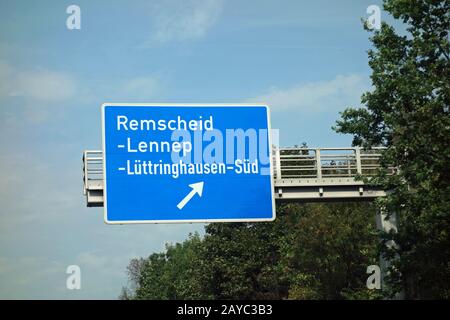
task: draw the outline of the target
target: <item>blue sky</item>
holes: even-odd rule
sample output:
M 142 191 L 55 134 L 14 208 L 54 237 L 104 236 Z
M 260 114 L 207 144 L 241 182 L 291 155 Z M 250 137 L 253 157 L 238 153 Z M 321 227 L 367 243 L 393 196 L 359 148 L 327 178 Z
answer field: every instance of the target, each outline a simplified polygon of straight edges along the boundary
M 267 102 L 271 107 L 272 127 L 280 129 L 280 145 L 289 146 L 306 142 L 311 146 L 350 147 L 351 137 L 336 134 L 330 129 L 341 110 L 348 106 L 358 106 L 361 94 L 370 87 L 370 70 L 367 63 L 368 33 L 362 29 L 361 18 L 367 17 L 366 10 L 370 4 L 381 5 L 381 1 L 276 1 L 272 0 L 230 1 L 201 0 L 117 1 L 12 1 L 0 1 L 0 298 L 41 299 L 116 298 L 126 281 L 125 271 L 129 259 L 162 250 L 166 243 L 184 240 L 189 232 L 202 231 L 204 225 L 165 225 L 111 226 L 103 224 L 102 208 L 86 208 L 82 192 L 82 150 L 101 148 L 100 105 L 105 102 Z M 82 290 L 67 290 L 65 269 L 72 264 L 80 265 L 82 272 Z M 71 3 L 81 7 L 81 30 L 68 30 L 66 9 Z M 382 11 L 382 20 L 390 20 L 386 13 Z

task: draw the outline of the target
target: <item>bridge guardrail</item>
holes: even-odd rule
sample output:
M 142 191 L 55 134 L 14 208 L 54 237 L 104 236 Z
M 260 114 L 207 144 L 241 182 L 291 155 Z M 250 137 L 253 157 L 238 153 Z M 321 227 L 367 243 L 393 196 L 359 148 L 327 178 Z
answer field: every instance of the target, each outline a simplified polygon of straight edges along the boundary
M 274 148 L 272 154 L 273 158 L 275 187 L 281 198 L 282 189 L 287 187 L 296 188 L 294 197 L 301 197 L 303 192 L 306 198 L 310 198 L 306 191 L 298 191 L 298 187 L 319 187 L 319 196 L 323 196 L 324 192 L 322 186 L 328 186 L 332 185 L 343 189 L 352 184 L 359 191 L 355 193 L 342 193 L 343 197 L 349 194 L 363 195 L 363 184 L 355 180 L 357 175 L 374 176 L 380 167 L 380 159 L 384 148 L 375 148 L 367 150 L 356 147 L 344 148 L 309 148 L 290 147 L 286 148 Z M 103 155 L 101 150 L 85 150 L 83 154 L 83 186 L 88 206 L 103 206 Z M 384 193 L 376 193 L 372 196 L 377 196 Z M 338 192 L 335 197 L 341 197 Z

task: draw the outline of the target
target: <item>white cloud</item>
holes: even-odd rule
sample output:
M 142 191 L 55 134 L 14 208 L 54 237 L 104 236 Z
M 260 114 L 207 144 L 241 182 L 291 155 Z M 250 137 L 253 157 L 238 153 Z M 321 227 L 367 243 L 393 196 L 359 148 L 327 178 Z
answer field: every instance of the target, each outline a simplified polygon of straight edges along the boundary
M 130 255 L 130 252 L 112 255 L 110 253 L 104 252 L 85 251 L 78 254 L 75 260 L 76 264 L 82 269 L 88 270 L 93 273 L 101 274 L 110 278 L 115 277 L 119 279 L 122 278 L 122 279 L 126 277 L 126 267 L 131 259 L 134 258 L 134 255 Z
M 162 83 L 161 79 L 155 76 L 148 76 L 146 77 L 138 77 L 129 79 L 123 84 L 118 92 L 122 95 L 134 99 L 142 99 L 149 98 L 153 97 L 161 92 L 162 88 Z
M 49 101 L 60 101 L 72 97 L 75 92 L 75 83 L 69 75 L 63 73 L 44 70 L 38 71 L 19 73 L 16 79 L 17 91 L 10 93 L 13 95 L 25 96 L 33 99 Z
M 337 75 L 334 79 L 327 81 L 313 82 L 297 84 L 287 89 L 272 89 L 267 93 L 248 100 L 254 102 L 260 102 L 267 103 L 273 110 L 280 111 L 288 111 L 299 110 L 309 112 L 320 112 L 341 109 L 352 104 L 358 104 L 362 93 L 370 88 L 366 79 L 359 75 Z
M 34 224 L 40 221 L 63 221 L 69 217 L 60 213 L 76 209 L 83 199 L 75 196 L 80 189 L 79 185 L 73 183 L 67 184 L 67 181 L 81 181 L 81 175 L 71 169 L 63 172 L 59 169 L 60 165 L 55 157 L 43 158 L 42 154 L 31 151 L 24 151 L 10 147 L 0 153 L 0 202 L 2 206 L 0 210 L 0 241 L 18 234 L 14 232 L 16 228 L 20 229 L 24 226 Z M 65 164 L 70 168 L 75 168 L 78 162 L 74 159 L 69 161 L 65 160 Z
M 101 256 L 88 252 L 83 252 L 74 260 L 66 258 L 52 259 L 41 256 L 26 256 L 12 257 L 0 256 L 0 299 L 77 299 L 81 298 L 90 299 L 108 298 L 113 299 L 119 296 L 121 285 L 126 283 L 126 266 L 130 257 L 122 256 Z M 67 267 L 72 264 L 79 265 L 81 272 L 81 290 L 68 290 L 66 286 L 66 280 L 69 275 L 66 273 Z
M 36 257 L 26 256 L 24 257 L 0 257 L 0 299 L 42 299 L 57 298 L 64 289 L 65 281 L 65 266 L 60 262 L 41 257 Z
M 207 33 L 208 29 L 212 27 L 222 12 L 223 4 L 223 0 L 166 0 L 159 1 L 153 6 L 152 11 L 154 20 L 151 40 L 158 42 L 182 41 L 189 40 L 193 40 L 201 38 Z
M 19 70 L 6 62 L 0 60 L 0 97 L 22 97 L 32 101 L 51 102 L 58 102 L 72 97 L 76 91 L 76 83 L 72 76 L 67 73 L 43 69 L 29 70 Z
M 92 252 L 83 252 L 78 255 L 77 259 L 78 263 L 82 265 L 86 265 L 90 267 L 100 268 L 100 269 L 106 266 L 108 261 L 107 257 L 98 255 Z
M 165 90 L 165 85 L 167 80 L 165 74 L 150 74 L 148 75 L 132 77 L 128 78 L 98 87 L 97 87 L 95 91 L 90 91 L 88 95 L 91 101 L 99 98 L 97 97 L 102 97 L 102 102 L 108 101 L 111 102 L 143 102 L 160 98 Z

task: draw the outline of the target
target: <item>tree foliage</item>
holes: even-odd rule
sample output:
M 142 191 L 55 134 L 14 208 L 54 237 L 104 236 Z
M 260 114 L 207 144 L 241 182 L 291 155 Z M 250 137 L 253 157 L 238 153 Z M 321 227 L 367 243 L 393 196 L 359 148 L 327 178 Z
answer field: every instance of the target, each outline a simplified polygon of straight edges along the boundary
M 336 127 L 337 132 L 354 134 L 353 145 L 369 147 L 384 145 L 388 148 L 383 157 L 384 168 L 394 166 L 399 169 L 397 175 L 388 175 L 386 170 L 381 170 L 376 181 L 392 193 L 378 203 L 389 211 L 398 213 L 399 233 L 384 234 L 385 241 L 394 240 L 398 246 L 390 250 L 382 246 L 385 257 L 401 256 L 392 267 L 390 281 L 392 292 L 405 291 L 407 298 L 450 298 L 450 216 L 450 169 L 450 116 L 449 112 L 450 84 L 449 56 L 450 0 L 384 0 L 384 9 L 403 22 L 408 28 L 403 34 L 383 22 L 381 30 L 374 32 L 371 41 L 374 47 L 368 51 L 373 89 L 362 96 L 363 108 L 349 108 L 342 113 Z
M 130 282 L 137 284 L 125 290 L 129 294 L 121 296 L 130 299 L 331 299 L 378 298 L 380 294 L 366 289 L 366 267 L 377 262 L 377 249 L 378 240 L 375 225 L 375 214 L 374 207 L 365 203 L 353 204 L 310 204 L 306 205 L 292 204 L 281 205 L 277 209 L 278 216 L 275 222 L 267 223 L 213 223 L 206 226 L 203 239 L 196 234 L 190 236 L 185 242 L 172 245 L 168 245 L 165 252 L 152 254 L 148 259 L 135 259 L 130 262 L 129 272 Z

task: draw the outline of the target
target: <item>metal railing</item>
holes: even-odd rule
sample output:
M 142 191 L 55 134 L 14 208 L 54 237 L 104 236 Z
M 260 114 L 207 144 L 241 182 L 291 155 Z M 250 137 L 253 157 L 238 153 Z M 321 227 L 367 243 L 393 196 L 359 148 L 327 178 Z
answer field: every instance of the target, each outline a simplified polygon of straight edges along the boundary
M 280 148 L 274 150 L 274 176 L 276 180 L 285 179 L 301 179 L 305 178 L 314 179 L 330 178 L 349 177 L 355 177 L 358 175 L 371 176 L 375 175 L 380 167 L 380 159 L 384 148 L 374 148 L 369 150 L 365 150 L 357 147 L 351 148 L 302 148 L 295 147 L 291 148 Z
M 98 189 L 103 187 L 103 155 L 101 150 L 85 150 L 83 153 L 83 175 L 84 195 L 87 195 L 87 190 L 94 189 Z
M 380 167 L 380 159 L 384 148 L 374 148 L 369 150 L 365 150 L 357 147 L 347 148 L 308 148 L 291 147 L 274 149 L 272 153 L 274 159 L 274 176 L 275 182 L 287 180 L 297 180 L 308 181 L 312 179 L 319 179 L 336 178 L 354 178 L 359 175 L 367 176 L 371 176 L 375 175 Z M 91 194 L 100 195 L 95 192 L 103 190 L 103 155 L 101 150 L 86 150 L 83 154 L 84 173 L 83 178 L 84 190 L 84 194 L 89 196 L 88 191 L 95 191 Z

